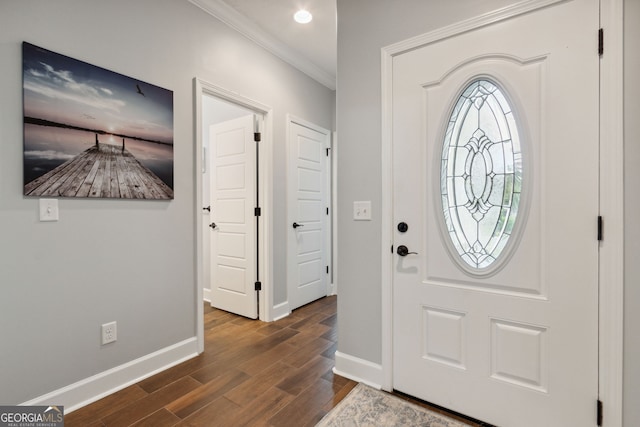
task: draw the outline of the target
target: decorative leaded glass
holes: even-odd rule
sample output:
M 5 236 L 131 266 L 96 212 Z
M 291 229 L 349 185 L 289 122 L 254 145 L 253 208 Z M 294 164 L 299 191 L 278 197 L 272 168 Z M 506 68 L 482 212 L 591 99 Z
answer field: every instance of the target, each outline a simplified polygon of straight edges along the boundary
M 448 121 L 443 143 L 440 178 L 442 207 L 447 232 L 456 251 L 465 264 L 476 270 L 488 268 L 500 256 L 512 234 L 520 205 L 523 173 L 521 147 L 517 125 L 512 109 L 503 92 L 495 83 L 485 79 L 479 79 L 468 85 L 457 100 Z

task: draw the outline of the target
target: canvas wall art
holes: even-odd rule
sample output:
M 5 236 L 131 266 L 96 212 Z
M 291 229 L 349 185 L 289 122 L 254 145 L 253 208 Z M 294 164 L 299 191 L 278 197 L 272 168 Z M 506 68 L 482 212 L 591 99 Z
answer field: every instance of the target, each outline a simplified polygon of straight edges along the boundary
M 24 153 L 24 195 L 38 197 L 80 197 L 134 199 L 173 199 L 173 92 L 169 90 L 23 42 L 23 67 Z

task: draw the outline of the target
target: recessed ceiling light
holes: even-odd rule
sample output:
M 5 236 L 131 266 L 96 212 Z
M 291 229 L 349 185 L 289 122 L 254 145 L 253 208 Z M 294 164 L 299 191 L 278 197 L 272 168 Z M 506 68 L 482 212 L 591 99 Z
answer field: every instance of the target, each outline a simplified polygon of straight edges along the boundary
M 300 10 L 294 14 L 294 20 L 299 23 L 304 24 L 311 22 L 312 18 L 313 18 L 312 15 L 309 11 L 302 9 Z

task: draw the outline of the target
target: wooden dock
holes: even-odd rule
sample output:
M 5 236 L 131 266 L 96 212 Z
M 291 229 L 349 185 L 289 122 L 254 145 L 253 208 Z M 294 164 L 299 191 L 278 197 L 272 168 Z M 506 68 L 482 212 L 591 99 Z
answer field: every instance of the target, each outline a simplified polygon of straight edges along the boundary
M 99 143 L 59 166 L 25 185 L 24 194 L 28 196 L 74 197 L 105 198 L 144 199 L 173 199 L 173 190 L 123 147 Z

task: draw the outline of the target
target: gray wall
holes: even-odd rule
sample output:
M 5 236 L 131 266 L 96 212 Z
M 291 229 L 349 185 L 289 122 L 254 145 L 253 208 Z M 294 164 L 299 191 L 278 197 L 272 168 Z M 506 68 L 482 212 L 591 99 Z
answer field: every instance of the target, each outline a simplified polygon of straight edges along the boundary
M 640 357 L 640 312 L 638 306 L 640 299 L 640 220 L 640 136 L 640 57 L 640 0 L 626 0 L 624 7 L 625 18 L 624 25 L 624 93 L 625 125 L 624 129 L 625 149 L 625 190 L 625 214 L 625 313 L 624 322 L 625 326 L 624 381 L 624 425 L 628 427 L 640 426 Z
M 287 112 L 331 129 L 333 117 L 333 92 L 261 49 L 185 0 L 108 0 L 0 1 L 0 210 L 0 403 L 9 404 L 23 402 L 194 336 L 196 332 L 196 284 L 194 234 L 196 210 L 199 215 L 201 207 L 195 207 L 193 78 L 197 76 L 274 108 L 274 147 L 275 267 L 276 303 L 286 300 L 284 257 L 284 240 L 276 237 L 285 232 L 285 117 Z M 169 202 L 147 201 L 60 199 L 60 222 L 38 223 L 38 200 L 22 197 L 22 104 L 21 45 L 22 40 L 174 91 L 175 199 Z M 114 320 L 118 322 L 118 342 L 107 346 L 100 346 L 100 324 Z

